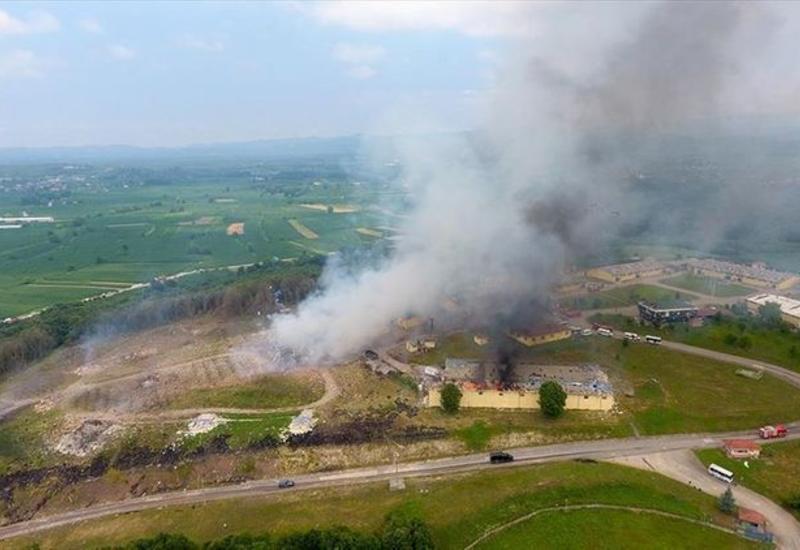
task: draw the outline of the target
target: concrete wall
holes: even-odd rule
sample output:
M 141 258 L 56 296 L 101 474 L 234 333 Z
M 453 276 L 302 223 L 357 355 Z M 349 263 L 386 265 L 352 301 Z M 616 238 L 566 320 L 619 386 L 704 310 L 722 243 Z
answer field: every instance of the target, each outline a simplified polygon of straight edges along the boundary
M 538 391 L 503 391 L 491 389 L 483 390 L 466 390 L 462 389 L 461 407 L 468 408 L 515 409 L 539 409 Z M 613 395 L 603 396 L 591 394 L 585 395 L 568 394 L 565 406 L 567 410 L 578 410 L 609 411 L 614 405 L 615 401 Z M 441 407 L 441 397 L 439 388 L 431 388 L 425 399 L 425 405 L 429 407 Z

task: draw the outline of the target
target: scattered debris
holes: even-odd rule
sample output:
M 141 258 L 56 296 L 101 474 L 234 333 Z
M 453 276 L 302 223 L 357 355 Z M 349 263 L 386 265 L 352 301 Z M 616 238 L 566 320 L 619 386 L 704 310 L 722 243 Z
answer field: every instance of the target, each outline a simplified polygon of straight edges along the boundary
M 50 398 L 45 398 L 37 402 L 33 407 L 35 412 L 41 414 L 50 411 L 54 407 L 54 403 Z
M 186 431 L 182 433 L 182 435 L 191 436 L 207 433 L 226 422 L 224 418 L 212 413 L 203 413 L 191 419 L 188 423 Z
M 101 420 L 90 419 L 85 421 L 76 429 L 68 433 L 63 435 L 55 446 L 55 450 L 60 453 L 81 457 L 89 456 L 104 447 L 106 443 L 110 441 L 113 436 L 121 430 L 120 426 Z
M 304 409 L 298 416 L 294 417 L 287 428 L 288 435 L 294 436 L 301 435 L 311 432 L 317 424 L 317 419 L 315 418 L 313 409 Z

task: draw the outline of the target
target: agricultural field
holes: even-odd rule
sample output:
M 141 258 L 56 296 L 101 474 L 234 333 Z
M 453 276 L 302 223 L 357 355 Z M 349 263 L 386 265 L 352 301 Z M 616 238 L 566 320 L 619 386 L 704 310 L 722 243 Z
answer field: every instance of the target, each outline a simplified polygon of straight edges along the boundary
M 538 510 L 565 505 L 599 504 L 643 509 L 674 514 L 678 518 L 668 519 L 645 513 L 617 509 L 556 512 L 526 521 L 483 540 L 481 548 L 531 548 L 523 534 L 546 522 L 548 537 L 536 539 L 542 548 L 580 548 L 588 541 L 603 548 L 694 547 L 757 548 L 735 535 L 704 526 L 705 521 L 715 526 L 730 527 L 730 519 L 717 511 L 714 498 L 657 474 L 611 464 L 569 462 L 435 478 L 408 479 L 406 491 L 390 491 L 384 483 L 347 488 L 305 491 L 273 497 L 214 502 L 190 507 L 172 507 L 110 517 L 52 530 L 35 537 L 12 539 L 8 548 L 21 548 L 35 542 L 43 549 L 83 548 L 120 543 L 160 532 L 182 533 L 198 542 L 217 538 L 223 526 L 226 534 L 245 532 L 283 534 L 315 527 L 342 525 L 364 531 L 377 530 L 388 513 L 396 512 L 424 518 L 431 530 L 437 549 L 464 548 L 492 529 Z M 676 527 L 681 539 L 663 536 L 663 527 Z M 601 542 L 596 539 L 600 525 L 608 537 Z M 618 527 L 610 527 L 608 520 L 613 520 Z
M 713 278 L 684 273 L 680 275 L 662 280 L 663 283 L 672 286 L 683 289 L 687 291 L 717 297 L 725 298 L 741 296 L 745 296 L 753 293 L 754 289 L 740 285 Z
M 676 300 L 692 301 L 698 297 L 694 294 L 679 292 L 651 285 L 640 284 L 623 286 L 585 295 L 570 297 L 563 297 L 559 299 L 560 305 L 565 308 L 582 310 L 599 309 L 634 306 L 641 300 L 654 302 Z
M 219 166 L 172 169 L 157 166 L 149 169 L 117 166 L 101 166 L 67 170 L 57 166 L 42 168 L 48 176 L 25 168 L 0 167 L 0 174 L 27 185 L 59 177 L 57 190 L 0 188 L 0 216 L 52 216 L 55 222 L 24 225 L 19 229 L 0 230 L 0 318 L 19 315 L 57 303 L 75 301 L 156 277 L 195 269 L 246 264 L 276 258 L 288 261 L 305 254 L 324 255 L 348 247 L 373 244 L 378 236 L 358 230 L 387 224 L 385 215 L 372 206 L 400 201 L 380 184 L 353 185 L 345 173 L 319 167 L 317 179 L 292 166 Z
M 797 475 L 800 470 L 800 440 L 767 444 L 762 447 L 760 459 L 749 460 L 747 466 L 740 460 L 729 459 L 721 449 L 705 449 L 696 452 L 697 456 L 706 466 L 715 463 L 728 469 L 734 473 L 736 482 L 766 496 L 791 511 L 800 519 L 800 480 Z

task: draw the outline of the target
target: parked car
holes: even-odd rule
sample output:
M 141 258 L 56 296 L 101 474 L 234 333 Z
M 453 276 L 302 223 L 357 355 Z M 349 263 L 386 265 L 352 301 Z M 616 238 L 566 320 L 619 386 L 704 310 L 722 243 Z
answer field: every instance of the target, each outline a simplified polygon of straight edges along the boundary
M 504 452 L 492 452 L 490 455 L 490 463 L 494 464 L 511 462 L 515 459 L 510 453 Z
M 285 479 L 280 481 L 279 480 L 278 487 L 282 489 L 294 487 L 295 486 L 295 482 L 293 480 L 289 479 Z

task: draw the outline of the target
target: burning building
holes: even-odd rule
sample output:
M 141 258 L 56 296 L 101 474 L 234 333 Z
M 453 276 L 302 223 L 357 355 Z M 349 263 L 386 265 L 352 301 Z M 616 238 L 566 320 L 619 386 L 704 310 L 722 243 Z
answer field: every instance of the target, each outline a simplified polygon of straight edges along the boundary
M 605 372 L 597 365 L 535 365 L 529 364 L 507 365 L 499 363 L 459 359 L 447 359 L 442 374 L 442 382 L 431 384 L 424 399 L 425 406 L 438 408 L 441 404 L 441 387 L 443 383 L 450 382 L 457 384 L 462 392 L 461 407 L 469 408 L 518 409 L 539 409 L 538 390 L 544 382 L 554 381 L 560 384 L 567 394 L 566 408 L 572 410 L 608 411 L 612 409 L 615 403 L 612 386 Z

